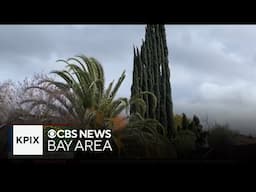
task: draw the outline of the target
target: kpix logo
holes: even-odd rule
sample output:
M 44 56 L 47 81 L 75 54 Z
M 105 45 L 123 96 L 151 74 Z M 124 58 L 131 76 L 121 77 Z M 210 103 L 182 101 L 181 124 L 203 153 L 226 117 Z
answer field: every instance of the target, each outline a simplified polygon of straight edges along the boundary
M 13 155 L 43 155 L 43 126 L 41 125 L 14 125 L 13 128 Z
M 39 136 L 35 137 L 34 135 L 33 137 L 31 136 L 27 137 L 29 136 L 19 136 L 21 137 L 16 137 L 17 141 L 15 142 L 18 144 L 24 144 L 28 143 L 33 144 L 40 144 L 39 141 Z

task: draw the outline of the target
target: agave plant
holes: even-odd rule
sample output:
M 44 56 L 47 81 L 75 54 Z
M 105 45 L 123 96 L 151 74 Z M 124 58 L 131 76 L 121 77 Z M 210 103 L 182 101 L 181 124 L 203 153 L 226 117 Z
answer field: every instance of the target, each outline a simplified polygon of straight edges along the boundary
M 156 110 L 157 104 L 157 99 L 154 93 L 147 91 L 143 91 L 132 97 L 129 103 L 130 105 L 134 104 L 137 105 L 138 109 L 139 109 L 138 112 L 130 114 L 129 123 L 127 127 L 135 127 L 140 129 L 143 131 L 149 132 L 154 135 L 159 134 L 165 136 L 167 135 L 167 131 L 165 127 L 163 127 L 161 123 L 157 120 L 155 119 L 145 118 L 145 114 L 148 107 L 151 107 L 153 112 Z M 152 101 L 151 106 L 146 106 L 146 104 L 144 100 L 142 99 L 143 97 L 143 95 L 148 95 L 152 97 Z
M 173 145 L 169 140 L 167 136 L 167 130 L 158 120 L 154 119 L 145 118 L 145 114 L 147 107 L 151 107 L 153 111 L 156 109 L 157 101 L 156 97 L 153 93 L 149 92 L 139 92 L 136 96 L 132 97 L 130 101 L 130 105 L 134 104 L 137 105 L 138 112 L 130 114 L 129 121 L 125 128 L 114 137 L 115 142 L 117 146 L 119 154 L 125 158 L 137 158 L 141 159 L 148 158 L 165 158 L 176 159 L 176 152 Z M 152 101 L 151 106 L 146 106 L 146 104 L 142 98 L 145 93 L 152 97 Z
M 64 62 L 66 65 L 66 69 L 61 71 L 52 71 L 52 73 L 57 75 L 61 79 L 60 81 L 47 79 L 43 80 L 37 85 L 28 87 L 27 90 L 34 89 L 40 89 L 47 93 L 49 96 L 48 100 L 34 98 L 25 100 L 21 103 L 31 103 L 31 111 L 35 106 L 42 105 L 46 105 L 51 110 L 60 118 L 73 122 L 76 122 L 85 128 L 100 128 L 109 124 L 108 122 L 122 111 L 127 108 L 129 103 L 127 98 L 121 98 L 115 99 L 118 90 L 125 78 L 125 70 L 121 75 L 117 82 L 112 81 L 105 90 L 105 81 L 104 72 L 101 64 L 94 58 L 89 58 L 83 55 L 63 60 L 57 60 L 60 62 Z M 52 102 L 48 102 L 50 97 Z
M 126 128 L 119 137 L 115 137 L 115 141 L 117 144 L 119 149 L 119 153 L 123 155 L 124 158 L 136 158 L 140 159 L 155 158 L 165 158 L 176 159 L 176 152 L 172 144 L 167 137 L 166 128 L 162 126 L 160 122 L 154 119 L 146 119 L 141 116 L 141 114 L 136 113 L 131 115 L 129 122 Z

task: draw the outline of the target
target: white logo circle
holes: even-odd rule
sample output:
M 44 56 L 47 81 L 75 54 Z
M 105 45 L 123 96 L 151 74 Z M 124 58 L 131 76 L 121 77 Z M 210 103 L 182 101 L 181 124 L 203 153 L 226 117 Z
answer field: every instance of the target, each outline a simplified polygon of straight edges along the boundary
M 57 133 L 56 132 L 54 129 L 50 129 L 48 132 L 48 137 L 52 139 L 55 138 Z

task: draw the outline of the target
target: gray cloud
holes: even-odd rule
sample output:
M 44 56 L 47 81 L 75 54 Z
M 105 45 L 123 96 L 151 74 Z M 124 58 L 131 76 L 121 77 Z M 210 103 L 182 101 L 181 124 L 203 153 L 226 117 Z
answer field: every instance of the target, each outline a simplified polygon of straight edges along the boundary
M 166 25 L 167 36 L 170 58 L 172 88 L 175 111 L 178 113 L 185 112 L 191 115 L 194 113 L 201 115 L 202 120 L 207 114 L 213 123 L 215 120 L 223 123 L 227 122 L 235 129 L 239 129 L 241 132 L 256 133 L 256 129 L 254 129 L 256 109 L 256 67 L 256 26 L 238 25 Z M 54 62 L 58 59 L 64 59 L 79 54 L 83 54 L 97 58 L 102 64 L 105 70 L 106 78 L 108 82 L 119 77 L 122 71 L 126 69 L 127 77 L 119 92 L 119 96 L 129 96 L 132 76 L 133 45 L 140 46 L 142 38 L 144 37 L 144 25 L 0 25 L 0 81 L 11 79 L 16 81 L 21 80 L 32 75 L 39 72 L 47 73 L 55 69 L 61 69 L 63 64 Z
M 79 54 L 83 54 L 97 58 L 102 64 L 104 66 L 107 83 L 118 78 L 124 69 L 127 71 L 127 78 L 120 90 L 120 95 L 125 96 L 129 93 L 128 87 L 130 87 L 132 70 L 132 63 L 133 59 L 132 55 L 133 51 L 132 49 L 133 45 L 139 45 L 143 36 L 144 30 L 143 32 L 144 26 L 139 26 L 125 25 L 121 26 L 117 25 L 53 25 L 9 25 L 5 26 L 3 24 L 0 28 L 0 42 L 4 42 L 0 44 L 0 63 L 1 67 L 0 76 L 0 80 L 8 79 L 18 80 L 22 80 L 27 76 L 31 76 L 35 73 L 43 72 L 47 73 L 55 69 L 59 69 L 63 68 L 63 64 L 54 62 L 58 59 L 65 59 Z
M 256 77 L 255 58 L 256 26 L 236 26 L 229 25 L 225 26 L 169 26 L 168 30 L 169 38 L 169 45 L 173 66 L 172 64 L 173 93 L 176 112 L 187 111 L 191 116 L 194 112 L 200 114 L 203 119 L 208 115 L 212 122 L 217 121 L 223 123 L 229 123 L 232 128 L 242 132 L 255 134 L 255 130 L 254 126 L 256 122 L 254 115 L 256 114 L 256 91 L 255 87 Z

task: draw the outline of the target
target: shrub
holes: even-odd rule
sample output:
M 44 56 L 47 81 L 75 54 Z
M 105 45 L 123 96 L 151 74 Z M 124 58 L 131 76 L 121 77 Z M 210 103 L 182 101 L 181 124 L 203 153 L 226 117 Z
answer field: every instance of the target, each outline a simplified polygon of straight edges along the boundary
M 176 114 L 174 117 L 176 133 L 178 133 L 181 131 L 189 130 L 189 131 L 193 132 L 196 137 L 196 146 L 200 148 L 201 147 L 205 146 L 207 143 L 207 135 L 208 135 L 207 131 L 204 130 L 199 118 L 195 115 L 194 115 L 192 119 L 187 117 L 184 113 L 181 115 Z
M 134 127 L 132 128 L 127 128 L 122 132 L 121 137 L 122 148 L 121 149 L 121 158 L 127 159 L 176 159 L 177 157 L 176 151 L 174 146 L 170 142 L 167 137 L 162 135 L 158 134 L 155 135 L 149 132 L 143 130 L 139 128 Z
M 237 135 L 239 134 L 235 132 L 231 130 L 230 130 L 228 125 L 221 125 L 217 124 L 211 129 L 213 130 L 210 130 L 208 138 L 208 142 L 210 146 L 211 147 L 215 149 L 224 149 L 233 145 L 236 144 L 237 140 Z
M 157 120 L 153 119 L 149 119 L 139 118 L 139 116 L 133 114 L 130 118 L 128 123 L 125 129 L 118 133 L 118 136 L 114 137 L 119 139 L 118 143 L 120 151 L 120 158 L 137 159 L 176 159 L 177 157 L 176 151 L 173 145 L 167 137 L 166 130 Z
M 182 130 L 178 132 L 174 140 L 174 144 L 177 151 L 178 158 L 180 159 L 184 159 L 189 158 L 192 154 L 196 147 L 196 136 L 192 131 L 188 130 Z

